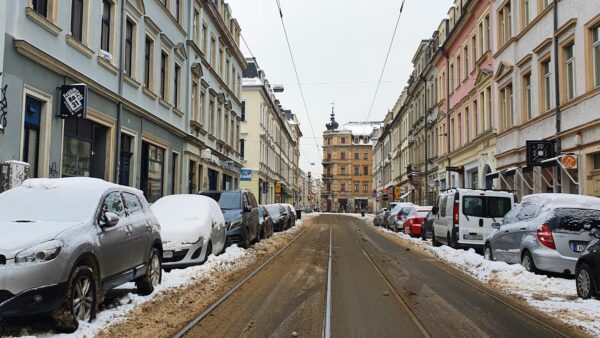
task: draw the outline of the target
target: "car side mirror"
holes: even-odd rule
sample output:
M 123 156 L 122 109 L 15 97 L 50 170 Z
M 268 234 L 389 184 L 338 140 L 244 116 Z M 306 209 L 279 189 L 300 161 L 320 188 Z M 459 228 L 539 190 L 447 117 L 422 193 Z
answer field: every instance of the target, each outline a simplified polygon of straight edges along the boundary
M 594 238 L 599 239 L 600 239 L 600 229 L 596 228 L 592 229 L 590 233 Z
M 437 215 L 439 211 L 439 207 L 438 206 L 434 206 L 431 211 L 433 215 Z
M 116 214 L 110 212 L 106 212 L 101 218 L 100 222 L 100 226 L 103 228 L 107 228 L 116 226 L 119 222 L 120 221 L 120 217 Z
M 243 211 L 247 213 L 252 211 L 252 207 L 250 206 L 245 206 L 243 210 Z
M 502 224 L 495 222 L 497 223 L 492 223 L 492 228 L 496 229 L 500 229 L 501 225 Z

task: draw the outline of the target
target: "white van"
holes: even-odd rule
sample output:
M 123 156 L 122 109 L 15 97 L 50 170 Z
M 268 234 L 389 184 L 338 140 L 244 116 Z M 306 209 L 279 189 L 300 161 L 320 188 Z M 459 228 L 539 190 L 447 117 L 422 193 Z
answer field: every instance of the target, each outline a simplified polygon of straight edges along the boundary
M 514 204 L 514 196 L 513 192 L 490 190 L 451 189 L 441 193 L 437 204 L 432 211 L 434 215 L 433 224 L 433 244 L 438 247 L 442 243 L 455 248 L 468 248 L 483 249 L 486 240 L 493 230 L 492 223 L 502 223 L 504 217 L 512 208 Z

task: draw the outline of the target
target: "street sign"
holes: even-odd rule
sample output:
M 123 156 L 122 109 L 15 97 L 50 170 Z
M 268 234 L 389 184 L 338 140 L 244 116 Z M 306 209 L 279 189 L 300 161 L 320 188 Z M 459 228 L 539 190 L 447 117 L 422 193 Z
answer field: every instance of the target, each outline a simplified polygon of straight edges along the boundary
M 542 141 L 526 140 L 527 160 L 527 166 L 541 166 L 543 161 L 547 160 L 556 156 L 555 153 L 555 146 L 553 141 Z
M 88 89 L 85 84 L 74 84 L 70 85 L 62 85 L 60 88 L 61 93 L 60 100 L 60 108 L 58 117 L 65 119 L 72 118 L 86 118 L 87 114 L 87 105 Z
M 562 157 L 562 163 L 565 169 L 572 169 L 574 170 L 578 168 L 578 160 L 576 156 L 574 155 L 566 155 Z
M 240 181 L 252 181 L 253 170 L 251 169 L 242 169 L 240 172 Z

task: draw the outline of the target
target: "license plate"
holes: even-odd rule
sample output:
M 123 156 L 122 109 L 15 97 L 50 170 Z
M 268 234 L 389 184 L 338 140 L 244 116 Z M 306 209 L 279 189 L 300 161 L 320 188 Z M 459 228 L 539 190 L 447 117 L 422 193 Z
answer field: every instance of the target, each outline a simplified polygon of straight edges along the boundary
M 585 244 L 572 244 L 571 246 L 573 251 L 576 252 L 583 252 L 586 246 Z
M 163 258 L 173 258 L 173 251 L 164 251 L 163 254 Z
M 477 234 L 465 234 L 464 236 L 463 234 L 463 239 L 468 240 L 483 240 L 483 235 Z

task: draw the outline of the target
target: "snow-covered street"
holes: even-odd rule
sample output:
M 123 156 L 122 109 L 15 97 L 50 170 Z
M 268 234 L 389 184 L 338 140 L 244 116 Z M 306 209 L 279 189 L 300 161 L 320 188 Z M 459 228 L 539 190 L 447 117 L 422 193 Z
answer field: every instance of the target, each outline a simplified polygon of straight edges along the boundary
M 259 259 L 271 254 L 284 245 L 303 228 L 303 221 L 317 215 L 303 215 L 304 220 L 298 220 L 296 226 L 284 232 L 274 234 L 271 238 L 263 240 L 247 250 L 240 248 L 236 245 L 227 248 L 225 252 L 219 256 L 211 255 L 203 265 L 193 266 L 183 269 L 175 269 L 168 272 L 163 272 L 162 282 L 150 296 L 141 296 L 136 293 L 135 285 L 131 283 L 125 284 L 114 290 L 107 297 L 108 301 L 103 305 L 95 320 L 91 323 L 80 322 L 78 331 L 73 334 L 54 334 L 51 330 L 43 331 L 29 327 L 18 328 L 19 334 L 14 336 L 26 337 L 30 336 L 45 337 L 93 337 L 104 331 L 104 336 L 113 336 L 110 331 L 111 327 L 121 324 L 126 325 L 131 316 L 138 310 L 168 298 L 181 291 L 197 288 L 201 284 L 206 284 L 210 282 L 217 284 L 223 281 L 225 275 L 230 275 L 247 267 Z M 205 295 L 206 298 L 215 297 L 220 295 Z M 159 309 L 156 314 L 160 314 Z
M 512 296 L 549 315 L 572 325 L 578 326 L 595 336 L 600 336 L 600 324 L 598 320 L 600 316 L 600 300 L 592 299 L 586 300 L 578 298 L 575 286 L 575 280 L 566 278 L 535 274 L 527 271 L 519 264 L 511 265 L 507 263 L 487 260 L 472 249 L 468 250 L 456 250 L 446 246 L 436 247 L 432 246 L 431 241 L 424 241 L 419 238 L 414 238 L 402 233 L 395 233 L 387 229 L 379 228 L 384 233 L 398 237 L 410 245 L 451 265 L 462 271 L 467 273 L 478 280 L 508 295 Z

